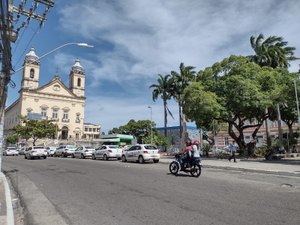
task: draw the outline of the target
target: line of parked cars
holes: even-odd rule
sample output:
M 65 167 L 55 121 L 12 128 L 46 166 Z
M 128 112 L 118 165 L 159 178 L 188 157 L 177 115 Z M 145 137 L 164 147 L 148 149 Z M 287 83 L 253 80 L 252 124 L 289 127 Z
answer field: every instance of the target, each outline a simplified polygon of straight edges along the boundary
M 103 145 L 95 149 L 94 147 L 90 146 L 61 145 L 58 147 L 50 146 L 46 147 L 42 146 L 35 146 L 24 148 L 24 158 L 26 159 L 41 158 L 45 159 L 48 157 L 68 157 L 84 159 L 86 158 L 90 158 L 94 160 L 101 159 L 106 161 L 112 159 L 122 160 L 122 162 L 133 161 L 143 163 L 146 161 L 153 161 L 154 163 L 158 163 L 160 159 L 160 155 L 159 150 L 155 145 L 147 144 L 138 144 L 131 146 L 127 146 L 123 149 L 116 145 Z M 4 155 L 19 155 L 19 152 L 16 147 L 9 147 L 4 151 Z
M 158 163 L 160 159 L 160 154 L 159 150 L 155 145 L 145 144 L 139 144 L 131 146 L 127 146 L 123 149 L 116 145 L 103 145 L 97 148 L 89 146 L 81 146 L 77 147 L 73 145 L 63 145 L 58 147 L 54 153 L 49 153 L 49 156 L 60 157 L 67 157 L 69 156 L 73 158 L 79 158 L 81 159 L 90 158 L 94 160 L 101 159 L 106 161 L 112 159 L 122 160 L 122 162 L 135 161 L 140 163 L 144 163 L 146 161 L 153 161 L 154 163 Z

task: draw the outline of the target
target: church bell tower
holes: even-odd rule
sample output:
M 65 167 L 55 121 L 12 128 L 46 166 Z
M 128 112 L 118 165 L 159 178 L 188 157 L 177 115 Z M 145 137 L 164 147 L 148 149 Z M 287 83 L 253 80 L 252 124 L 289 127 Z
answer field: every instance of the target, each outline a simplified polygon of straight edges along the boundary
M 26 54 L 25 59 L 23 65 L 23 73 L 21 85 L 21 88 L 28 89 L 34 89 L 38 88 L 39 84 L 39 79 L 40 65 L 40 61 L 38 56 L 36 55 L 35 50 L 34 48 L 31 48 L 29 52 L 29 53 Z
M 80 61 L 78 58 L 75 61 L 75 63 L 72 67 L 69 77 L 70 85 L 70 89 L 73 93 L 79 97 L 84 97 L 85 93 L 85 72 L 83 67 L 81 66 Z

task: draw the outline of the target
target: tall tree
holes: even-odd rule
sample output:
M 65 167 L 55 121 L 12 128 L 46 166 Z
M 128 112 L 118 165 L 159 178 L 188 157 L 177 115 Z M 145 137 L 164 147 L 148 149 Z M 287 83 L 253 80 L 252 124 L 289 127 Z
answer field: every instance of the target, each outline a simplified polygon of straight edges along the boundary
M 250 56 L 250 59 L 262 67 L 267 66 L 274 68 L 289 68 L 289 61 L 300 59 L 294 56 L 294 52 L 297 48 L 288 46 L 288 42 L 284 41 L 282 37 L 271 36 L 266 39 L 264 38 L 263 34 L 260 34 L 256 37 L 251 35 L 250 42 L 251 46 L 255 53 L 255 55 Z M 278 147 L 282 148 L 282 141 L 281 122 L 278 118 L 279 138 L 280 142 Z M 266 124 L 267 143 L 269 148 L 271 147 L 270 136 L 269 138 L 267 119 Z M 277 115 L 279 119 L 280 110 L 284 110 L 284 105 L 277 105 Z M 266 113 L 272 111 L 272 109 L 266 109 Z
M 155 102 L 159 96 L 160 96 L 163 101 L 164 111 L 164 134 L 166 138 L 167 136 L 167 101 L 171 98 L 170 89 L 171 88 L 170 75 L 167 75 L 163 76 L 160 74 L 159 73 L 159 77 L 157 80 L 157 84 L 153 84 L 149 87 L 152 88 L 153 88 L 152 97 L 153 101 Z
M 271 36 L 264 40 L 264 38 L 263 34 L 259 34 L 258 37 L 252 36 L 251 36 L 250 40 L 251 46 L 255 53 L 255 55 L 250 56 L 253 62 L 254 62 L 261 66 L 268 66 L 274 68 L 282 67 L 284 68 L 288 68 L 289 66 L 289 61 L 298 59 L 294 56 L 295 47 L 291 47 L 287 46 L 288 42 L 284 41 L 282 37 L 272 36 Z
M 172 84 L 171 93 L 173 98 L 178 102 L 179 110 L 179 115 L 180 133 L 180 137 L 182 137 L 182 124 L 183 120 L 182 111 L 182 95 L 186 87 L 188 87 L 190 83 L 196 79 L 196 73 L 194 70 L 195 68 L 191 66 L 185 66 L 182 62 L 179 67 L 179 73 L 175 71 L 171 71 L 172 80 Z
M 228 123 L 228 133 L 234 139 L 245 154 L 249 155 L 253 154 L 253 143 L 246 143 L 244 139 L 244 132 L 252 128 L 252 137 L 255 141 L 257 133 L 263 122 L 269 115 L 265 113 L 265 108 L 273 106 L 278 99 L 280 83 L 278 78 L 281 74 L 269 67 L 262 68 L 243 56 L 231 56 L 198 73 L 197 82 L 193 82 L 183 93 L 184 112 L 189 119 L 196 122 L 197 126 L 209 128 L 215 120 L 222 123 Z
M 25 117 L 21 117 L 21 122 L 22 120 L 23 125 L 17 125 L 14 129 L 17 134 L 22 138 L 26 139 L 26 141 L 30 139 L 31 137 L 33 140 L 33 145 L 35 145 L 36 141 L 41 138 L 45 138 L 45 137 L 49 138 L 54 137 L 52 136 L 56 134 L 56 128 L 57 130 L 56 124 L 53 124 L 52 121 L 46 120 L 32 120 Z

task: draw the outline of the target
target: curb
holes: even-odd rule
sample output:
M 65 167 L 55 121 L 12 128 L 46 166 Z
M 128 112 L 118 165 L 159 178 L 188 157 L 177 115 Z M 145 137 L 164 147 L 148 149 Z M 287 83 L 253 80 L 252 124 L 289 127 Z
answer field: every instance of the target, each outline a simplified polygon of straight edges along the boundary
M 207 168 L 223 170 L 239 171 L 246 172 L 258 173 L 263 174 L 267 174 L 280 175 L 289 176 L 300 177 L 300 172 L 293 172 L 281 171 L 265 170 L 253 169 L 249 169 L 238 167 L 221 166 L 205 165 L 201 164 L 203 168 Z M 167 158 L 160 158 L 164 160 L 164 161 L 160 161 L 160 163 L 165 164 L 169 164 L 174 160 Z M 171 160 L 169 161 L 165 161 L 166 160 Z
M 268 174 L 278 175 L 291 176 L 300 177 L 300 173 L 296 172 L 277 171 L 267 170 L 249 169 L 243 168 L 227 167 L 217 166 L 205 165 L 202 167 L 206 168 L 219 169 L 236 171 L 249 172 L 255 173 Z
M 14 216 L 12 204 L 11 195 L 10 189 L 6 178 L 4 174 L 1 172 L 0 171 L 0 176 L 2 179 L 4 183 L 5 195 L 7 211 L 7 225 L 14 225 Z

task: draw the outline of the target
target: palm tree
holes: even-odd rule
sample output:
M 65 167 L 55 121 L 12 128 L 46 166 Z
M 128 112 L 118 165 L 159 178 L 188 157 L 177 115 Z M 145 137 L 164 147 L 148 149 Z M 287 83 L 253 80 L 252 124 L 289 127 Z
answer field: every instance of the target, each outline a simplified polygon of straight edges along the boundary
M 196 76 L 196 72 L 194 70 L 195 67 L 189 66 L 185 67 L 184 63 L 181 63 L 179 67 L 180 71 L 180 74 L 175 71 L 171 71 L 171 75 L 172 77 L 171 81 L 172 83 L 171 94 L 174 99 L 178 102 L 179 108 L 179 113 L 180 133 L 180 137 L 182 137 L 182 118 L 183 120 L 182 113 L 182 101 L 181 97 L 185 88 L 189 85 L 191 81 L 195 80 Z
M 250 41 L 252 49 L 255 51 L 255 55 L 250 56 L 250 58 L 254 62 L 261 66 L 268 66 L 274 68 L 282 67 L 286 69 L 289 65 L 289 61 L 295 60 L 297 59 L 294 55 L 295 48 L 287 46 L 288 42 L 284 41 L 282 37 L 272 36 L 271 36 L 264 40 L 264 38 L 263 34 L 259 34 L 259 37 L 251 36 Z
M 295 47 L 291 47 L 287 46 L 288 42 L 283 41 L 283 37 L 271 36 L 264 40 L 263 34 L 259 34 L 259 37 L 251 36 L 250 41 L 252 49 L 255 51 L 255 55 L 250 56 L 250 59 L 262 67 L 267 66 L 274 68 L 282 67 L 283 68 L 289 68 L 289 61 L 295 60 L 299 59 L 294 56 Z M 282 147 L 282 139 L 281 124 L 280 113 L 279 104 L 277 104 L 278 125 L 279 133 L 279 143 L 281 149 Z M 271 148 L 271 143 L 269 135 L 267 120 L 266 121 L 266 130 L 267 142 L 268 148 Z M 268 111 L 266 108 L 266 114 Z
M 168 101 L 171 97 L 170 92 L 170 86 L 171 88 L 170 81 L 170 75 L 167 75 L 163 76 L 160 74 L 159 73 L 159 77 L 157 80 L 157 84 L 153 84 L 149 87 L 152 88 L 154 88 L 152 94 L 152 98 L 154 102 L 156 101 L 159 96 L 162 98 L 164 107 L 164 134 L 166 138 L 167 136 L 167 99 Z

